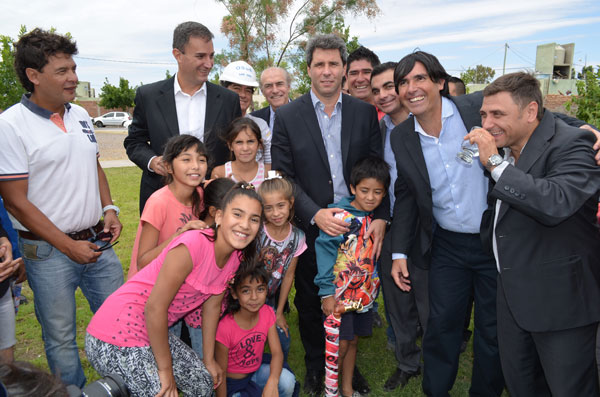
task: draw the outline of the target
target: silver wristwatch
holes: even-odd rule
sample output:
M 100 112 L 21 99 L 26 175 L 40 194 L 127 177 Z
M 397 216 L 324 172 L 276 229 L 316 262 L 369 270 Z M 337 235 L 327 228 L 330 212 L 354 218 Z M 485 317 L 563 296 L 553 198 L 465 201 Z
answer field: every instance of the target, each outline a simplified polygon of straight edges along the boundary
M 500 165 L 503 161 L 503 157 L 498 154 L 493 154 L 488 158 L 486 166 L 488 168 L 494 167 Z

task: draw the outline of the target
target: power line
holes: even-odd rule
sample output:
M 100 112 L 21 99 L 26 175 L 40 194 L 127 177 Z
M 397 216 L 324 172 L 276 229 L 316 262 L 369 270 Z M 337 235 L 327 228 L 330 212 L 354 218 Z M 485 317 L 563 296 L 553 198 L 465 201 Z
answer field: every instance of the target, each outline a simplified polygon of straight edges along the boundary
M 80 59 L 91 60 L 107 62 L 126 63 L 137 64 L 142 64 L 165 65 L 173 65 L 175 64 L 174 60 L 173 62 L 163 62 L 141 61 L 129 60 L 109 59 L 103 58 L 85 57 L 76 55 L 75 57 Z

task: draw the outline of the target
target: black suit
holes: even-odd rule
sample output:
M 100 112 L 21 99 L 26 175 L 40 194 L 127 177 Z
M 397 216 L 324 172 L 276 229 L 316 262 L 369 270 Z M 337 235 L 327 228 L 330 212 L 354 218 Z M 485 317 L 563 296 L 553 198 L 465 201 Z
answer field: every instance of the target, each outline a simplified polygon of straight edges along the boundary
M 254 116 L 263 119 L 271 128 L 270 123 L 270 114 L 271 116 L 270 106 L 267 106 L 263 108 L 255 111 L 250 114 Z
M 482 235 L 491 248 L 497 199 L 501 202 L 495 228 L 498 256 L 501 272 L 498 278 L 498 335 L 502 364 L 509 390 L 512 396 L 544 395 L 567 396 L 598 395 L 597 373 L 594 360 L 595 332 L 600 316 L 600 251 L 600 236 L 596 222 L 596 215 L 600 185 L 600 168 L 595 164 L 592 146 L 596 138 L 590 132 L 570 127 L 546 113 L 527 142 L 515 166 L 508 166 L 490 191 L 490 207 L 483 217 Z
M 132 124 L 130 125 L 128 135 L 123 142 L 129 159 L 143 170 L 140 187 L 140 214 L 148 197 L 163 185 L 162 176 L 148 170 L 148 163 L 152 157 L 162 155 L 166 143 L 170 138 L 179 134 L 179 130 L 174 93 L 174 77 L 168 79 L 139 87 L 136 93 Z M 227 161 L 229 150 L 220 137 L 223 131 L 234 118 L 241 116 L 239 97 L 236 93 L 211 83 L 207 82 L 207 92 L 204 131 L 204 143 L 211 158 L 212 166 L 220 165 Z
M 295 215 L 298 226 L 306 232 L 308 249 L 300 258 L 296 273 L 296 291 L 295 304 L 299 313 L 299 322 L 301 337 L 306 354 L 305 359 L 307 370 L 323 373 L 324 369 L 324 338 L 322 314 L 317 288 L 314 283 L 317 270 L 315 258 L 314 243 L 319 232 L 318 226 L 311 224 L 311 220 L 318 211 L 334 201 L 333 184 L 325 147 L 315 110 L 309 93 L 277 109 L 271 149 L 273 162 L 273 169 L 281 171 L 295 183 Z M 341 150 L 345 183 L 349 186 L 351 168 L 355 162 L 368 155 L 382 156 L 381 138 L 375 108 L 369 104 L 343 94 L 342 99 Z M 385 199 L 383 204 L 376 210 L 376 217 L 389 219 L 389 202 Z
M 395 186 L 395 201 L 392 228 L 392 252 L 407 254 L 415 266 L 429 270 L 429 292 L 430 310 L 426 333 L 423 340 L 424 368 L 423 390 L 430 396 L 447 396 L 454 383 L 457 369 L 465 313 L 472 288 L 474 288 L 476 301 L 473 378 L 470 392 L 474 395 L 499 396 L 504 388 L 497 345 L 495 323 L 496 270 L 493 257 L 483 250 L 478 234 L 452 233 L 437 226 L 433 214 L 432 189 L 419 135 L 415 130 L 415 118 L 411 116 L 394 129 L 391 136 L 391 143 L 396 161 L 398 175 Z M 469 95 L 450 98 L 456 105 L 467 132 L 472 127 L 481 123 L 479 112 L 482 100 L 481 92 Z

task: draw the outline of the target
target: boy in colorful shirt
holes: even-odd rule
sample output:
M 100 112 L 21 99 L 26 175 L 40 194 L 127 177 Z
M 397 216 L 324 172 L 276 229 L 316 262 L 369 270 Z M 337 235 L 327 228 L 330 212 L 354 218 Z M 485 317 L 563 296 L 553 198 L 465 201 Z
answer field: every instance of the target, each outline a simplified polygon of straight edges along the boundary
M 368 157 L 357 162 L 351 171 L 350 184 L 352 196 L 344 198 L 330 207 L 343 209 L 335 216 L 349 223 L 349 232 L 333 237 L 321 231 L 315 243 L 318 271 L 315 282 L 318 287 L 324 315 L 328 316 L 333 313 L 336 305 L 344 301 L 360 302 L 362 309 L 356 312 L 346 313 L 341 316 L 339 356 L 338 360 L 342 373 L 342 396 L 350 396 L 354 394 L 352 387 L 352 375 L 355 365 L 358 336 L 371 336 L 373 319 L 372 312 L 368 310 L 373 304 L 379 285 L 379 278 L 375 269 L 375 262 L 372 239 L 365 240 L 364 236 L 372 220 L 373 212 L 383 200 L 390 184 L 389 167 L 382 158 Z

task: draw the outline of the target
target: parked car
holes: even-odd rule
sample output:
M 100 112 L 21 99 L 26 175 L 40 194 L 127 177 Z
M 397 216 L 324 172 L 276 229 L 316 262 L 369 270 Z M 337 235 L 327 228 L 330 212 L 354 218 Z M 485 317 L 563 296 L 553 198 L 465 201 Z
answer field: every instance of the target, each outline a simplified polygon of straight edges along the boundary
M 91 119 L 96 127 L 113 126 L 122 126 L 127 127 L 130 122 L 132 118 L 130 114 L 126 112 L 110 112 L 101 116 Z

